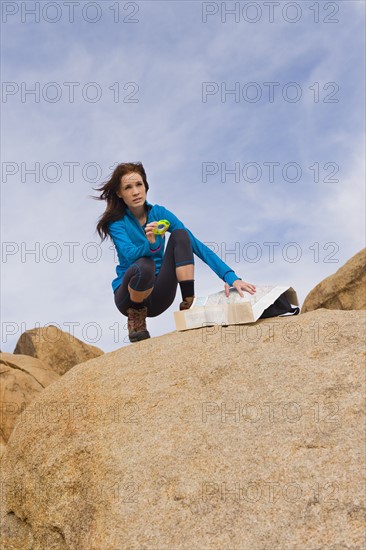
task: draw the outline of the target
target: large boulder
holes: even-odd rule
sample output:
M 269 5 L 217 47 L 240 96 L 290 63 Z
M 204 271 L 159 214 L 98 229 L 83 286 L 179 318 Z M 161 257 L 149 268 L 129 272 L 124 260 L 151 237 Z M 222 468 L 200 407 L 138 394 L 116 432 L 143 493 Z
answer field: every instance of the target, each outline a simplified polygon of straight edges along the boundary
M 303 313 L 321 308 L 331 309 L 354 310 L 366 309 L 366 247 L 350 259 L 333 274 L 322 281 L 306 296 L 301 311 Z
M 53 325 L 48 325 L 50 326 L 31 329 L 24 332 L 20 337 L 14 350 L 14 354 L 22 354 L 35 357 L 48 364 L 58 374 L 62 375 L 77 364 L 99 356 L 104 353 L 100 348 L 85 343 L 77 338 Z
M 10 353 L 0 352 L 0 401 L 1 413 L 0 420 L 1 442 L 1 449 L 9 438 L 16 420 L 19 415 L 23 415 L 26 408 L 45 387 L 59 379 L 59 375 L 49 368 L 49 366 L 38 359 L 24 355 L 15 355 Z
M 31 405 L 28 417 L 14 428 L 5 452 L 3 472 L 6 491 L 2 513 L 3 549 L 107 550 L 134 549 L 262 549 L 301 550 L 362 548 L 364 543 L 364 413 L 365 312 L 320 309 L 300 316 L 264 319 L 253 325 L 205 328 L 173 333 L 137 343 L 78 365 L 62 376 L 58 383 L 47 387 Z M 33 422 L 37 411 L 41 421 Z

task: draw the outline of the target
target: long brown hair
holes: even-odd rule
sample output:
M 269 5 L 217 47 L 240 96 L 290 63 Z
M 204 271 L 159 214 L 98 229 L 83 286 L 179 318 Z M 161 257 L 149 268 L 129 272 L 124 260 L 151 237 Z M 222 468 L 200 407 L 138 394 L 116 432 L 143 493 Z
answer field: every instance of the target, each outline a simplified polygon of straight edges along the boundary
M 108 225 L 109 223 L 117 220 L 123 218 L 127 207 L 123 199 L 117 196 L 117 192 L 120 188 L 121 178 L 128 173 L 135 172 L 140 174 L 143 180 L 146 192 L 148 191 L 149 187 L 146 176 L 145 170 L 141 162 L 121 163 L 117 165 L 108 181 L 107 181 L 97 188 L 92 188 L 96 191 L 102 191 L 99 197 L 92 196 L 91 198 L 98 200 L 107 200 L 107 206 L 105 211 L 101 216 L 97 224 L 96 229 L 102 241 L 102 242 L 109 236 Z

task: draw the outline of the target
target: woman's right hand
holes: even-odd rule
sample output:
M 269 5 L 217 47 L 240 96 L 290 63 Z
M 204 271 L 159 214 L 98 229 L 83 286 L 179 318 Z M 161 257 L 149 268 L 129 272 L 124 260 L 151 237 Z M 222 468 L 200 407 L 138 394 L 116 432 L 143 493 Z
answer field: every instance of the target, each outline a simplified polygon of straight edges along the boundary
M 156 234 L 153 233 L 153 229 L 157 228 L 158 222 L 154 221 L 156 222 L 151 222 L 146 225 L 145 228 L 145 233 L 148 240 L 150 244 L 155 244 L 156 240 Z

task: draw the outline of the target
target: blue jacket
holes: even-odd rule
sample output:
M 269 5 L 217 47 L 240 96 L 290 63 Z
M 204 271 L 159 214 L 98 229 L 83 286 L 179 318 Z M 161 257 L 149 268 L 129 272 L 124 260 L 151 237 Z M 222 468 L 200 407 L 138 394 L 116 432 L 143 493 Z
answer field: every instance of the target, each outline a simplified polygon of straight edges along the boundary
M 112 282 L 112 288 L 114 292 L 121 283 L 124 275 L 128 268 L 139 258 L 144 256 L 151 257 L 155 261 L 156 267 L 156 274 L 158 274 L 162 263 L 164 253 L 165 237 L 157 234 L 155 244 L 151 244 L 147 239 L 143 228 L 135 217 L 127 207 L 123 219 L 108 223 L 108 229 L 117 251 L 119 264 L 116 268 L 117 277 Z M 152 205 L 146 201 L 147 209 L 147 223 L 164 219 L 170 222 L 169 232 L 179 229 L 186 229 L 190 237 L 192 246 L 193 252 L 211 268 L 222 280 L 231 286 L 235 280 L 240 279 L 231 268 L 227 265 L 209 248 L 195 237 L 174 214 L 161 205 Z

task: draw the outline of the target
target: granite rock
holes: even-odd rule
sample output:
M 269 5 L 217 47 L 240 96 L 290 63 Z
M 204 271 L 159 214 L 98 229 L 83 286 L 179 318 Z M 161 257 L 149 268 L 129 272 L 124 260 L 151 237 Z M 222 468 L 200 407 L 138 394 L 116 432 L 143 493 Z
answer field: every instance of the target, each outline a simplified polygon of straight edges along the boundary
M 1 510 L 4 549 L 138 550 L 224 550 L 275 550 L 361 549 L 365 543 L 364 510 L 365 425 L 364 420 L 365 312 L 319 309 L 299 316 L 265 319 L 251 325 L 205 328 L 168 334 L 139 342 L 77 365 L 48 387 L 31 404 L 38 413 L 16 423 L 5 452 L 2 474 L 6 489 Z
M 26 408 L 43 389 L 50 384 L 58 380 L 61 377 L 40 360 L 30 356 L 0 352 L 0 397 L 1 415 L 0 420 L 1 442 L 0 440 L 2 454 L 4 449 L 3 448 L 9 438 L 18 415 L 25 415 Z
M 46 363 L 56 372 L 60 375 L 62 375 L 77 364 L 82 363 L 92 358 L 98 357 L 104 353 L 100 348 L 86 343 L 53 325 L 48 325 L 50 326 L 31 329 L 24 332 L 20 337 L 14 350 L 14 354 L 23 354 L 35 357 Z
M 356 254 L 342 266 L 332 275 L 326 278 L 317 285 L 306 297 L 302 306 L 301 312 L 303 313 L 321 308 L 331 309 L 352 310 L 366 309 L 366 248 Z

